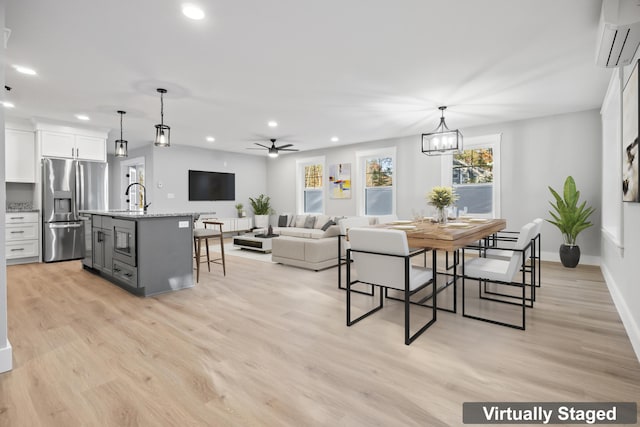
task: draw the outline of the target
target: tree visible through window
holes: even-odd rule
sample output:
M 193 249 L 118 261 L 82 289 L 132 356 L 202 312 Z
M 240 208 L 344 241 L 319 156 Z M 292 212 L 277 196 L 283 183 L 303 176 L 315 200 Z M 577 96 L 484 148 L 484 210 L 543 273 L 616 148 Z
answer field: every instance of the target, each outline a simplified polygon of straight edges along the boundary
M 322 213 L 323 185 L 323 168 L 322 164 L 313 164 L 304 166 L 304 213 Z
M 493 208 L 493 186 L 494 176 L 493 171 L 494 163 L 493 152 L 492 148 L 477 148 L 475 149 L 467 149 L 462 152 L 453 155 L 452 174 L 452 181 L 454 189 L 460 198 L 456 204 L 459 208 L 467 207 L 469 213 L 488 214 L 492 212 Z
M 374 158 L 365 159 L 365 215 L 387 215 L 393 213 L 393 157 L 376 157 Z

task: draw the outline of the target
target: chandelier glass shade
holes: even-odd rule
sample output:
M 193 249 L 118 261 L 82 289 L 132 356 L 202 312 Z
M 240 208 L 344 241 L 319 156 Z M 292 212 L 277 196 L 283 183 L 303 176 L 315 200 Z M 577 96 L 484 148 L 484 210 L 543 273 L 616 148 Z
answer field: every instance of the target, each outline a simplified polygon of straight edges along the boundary
M 441 116 L 439 125 L 435 130 L 429 133 L 422 134 L 422 153 L 428 155 L 441 155 L 452 154 L 462 152 L 463 148 L 463 137 L 461 132 L 458 129 L 452 130 L 447 127 L 444 116 L 444 110 L 448 107 L 444 106 L 438 107 L 441 111 Z

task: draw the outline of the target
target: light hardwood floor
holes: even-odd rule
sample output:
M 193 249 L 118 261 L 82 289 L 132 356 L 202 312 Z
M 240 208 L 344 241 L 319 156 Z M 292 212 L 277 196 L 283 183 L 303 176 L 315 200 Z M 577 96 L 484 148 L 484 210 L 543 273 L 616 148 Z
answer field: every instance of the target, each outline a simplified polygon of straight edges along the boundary
M 14 371 L 0 375 L 0 426 L 447 426 L 461 425 L 463 401 L 640 401 L 640 367 L 598 268 L 583 266 L 571 271 L 551 262 L 544 265 L 543 284 L 535 308 L 527 313 L 527 331 L 518 331 L 441 312 L 436 323 L 410 346 L 403 345 L 402 304 L 389 301 L 382 311 L 349 328 L 345 326 L 345 294 L 337 288 L 337 269 L 316 272 L 228 256 L 226 278 L 218 265 L 201 273 L 200 283 L 193 288 L 146 299 L 136 297 L 82 269 L 80 261 L 50 264 L 34 264 L 8 267 L 9 334 L 14 353 Z

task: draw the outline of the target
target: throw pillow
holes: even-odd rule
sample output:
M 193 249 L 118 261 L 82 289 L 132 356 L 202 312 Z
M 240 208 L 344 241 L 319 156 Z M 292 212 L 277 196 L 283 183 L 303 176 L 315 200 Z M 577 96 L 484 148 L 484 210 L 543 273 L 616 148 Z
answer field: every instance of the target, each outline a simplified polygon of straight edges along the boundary
M 316 217 L 314 216 L 307 216 L 304 223 L 304 228 L 306 228 L 310 229 L 314 228 L 315 220 L 316 222 Z
M 333 220 L 330 220 L 326 222 L 321 228 L 322 231 L 327 231 L 328 228 L 333 225 L 337 225 L 336 224 Z
M 305 215 L 297 215 L 295 218 L 295 227 L 298 228 L 304 228 L 304 226 L 307 216 Z
M 287 227 L 288 217 L 287 215 L 280 215 L 278 219 L 278 227 Z
M 314 228 L 317 229 L 321 229 L 321 227 L 331 218 L 327 215 L 323 215 L 321 214 L 316 217 L 315 225 Z

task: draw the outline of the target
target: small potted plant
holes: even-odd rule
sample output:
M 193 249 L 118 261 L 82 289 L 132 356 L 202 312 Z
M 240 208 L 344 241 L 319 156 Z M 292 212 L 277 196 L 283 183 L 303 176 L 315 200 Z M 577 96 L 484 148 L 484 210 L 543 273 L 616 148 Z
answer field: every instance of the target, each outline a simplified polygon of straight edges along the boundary
M 580 194 L 572 177 L 568 176 L 565 181 L 562 196 L 552 188 L 548 187 L 555 199 L 555 203 L 549 202 L 554 210 L 549 212 L 553 219 L 547 221 L 557 226 L 562 234 L 564 243 L 560 246 L 559 253 L 563 266 L 570 268 L 574 268 L 578 265 L 580 258 L 580 248 L 576 243 L 576 239 L 579 233 L 593 224 L 587 220 L 596 209 L 586 206 L 586 201 L 578 205 Z
M 432 188 L 430 192 L 426 196 L 428 204 L 435 206 L 437 210 L 436 222 L 441 223 L 447 223 L 447 217 L 446 208 L 454 204 L 458 200 L 459 196 L 457 195 L 452 187 L 437 186 Z
M 269 215 L 274 212 L 270 204 L 270 197 L 263 194 L 261 194 L 256 198 L 249 198 L 250 203 L 254 214 L 254 226 L 257 228 L 264 228 L 268 227 L 269 223 Z
M 235 206 L 236 211 L 237 209 L 237 214 L 239 218 L 241 218 L 245 216 L 246 214 L 242 207 L 244 207 L 242 203 L 237 203 Z

